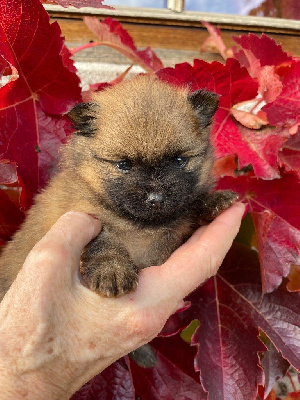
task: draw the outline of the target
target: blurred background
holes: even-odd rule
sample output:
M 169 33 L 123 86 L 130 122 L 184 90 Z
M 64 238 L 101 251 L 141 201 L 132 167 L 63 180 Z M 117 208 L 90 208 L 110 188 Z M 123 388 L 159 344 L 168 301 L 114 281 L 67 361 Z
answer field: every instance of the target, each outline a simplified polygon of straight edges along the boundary
M 277 18 L 296 19 L 300 19 L 300 5 L 299 0 L 216 0 L 177 0 L 170 2 L 167 0 L 106 0 L 104 3 L 108 5 L 156 8 L 167 8 L 170 3 L 176 3 L 178 10 L 182 9 L 190 11 L 196 11 L 220 13 L 241 15 L 264 16 Z

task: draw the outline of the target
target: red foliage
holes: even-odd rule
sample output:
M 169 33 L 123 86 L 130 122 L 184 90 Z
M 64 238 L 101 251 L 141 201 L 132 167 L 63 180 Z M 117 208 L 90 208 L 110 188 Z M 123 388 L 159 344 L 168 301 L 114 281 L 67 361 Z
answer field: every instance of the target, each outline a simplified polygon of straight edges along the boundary
M 298 313 L 300 302 L 299 296 L 286 292 L 283 287 L 262 296 L 261 283 L 259 276 L 259 265 L 256 253 L 245 246 L 236 244 L 229 252 L 218 274 L 192 293 L 187 299 L 191 302 L 190 308 L 185 312 L 171 316 L 161 334 L 168 335 L 186 327 L 194 319 L 199 319 L 200 325 L 192 339 L 192 344 L 200 346 L 196 358 L 196 366 L 201 371 L 202 383 L 213 399 L 250 399 L 255 398 L 256 385 L 262 382 L 261 370 L 258 366 L 257 352 L 265 351 L 264 345 L 257 337 L 259 327 L 265 332 L 286 359 L 296 367 L 300 369 L 300 347 L 295 338 L 299 337 L 300 322 Z M 243 369 L 247 364 L 247 374 Z
M 95 377 L 70 399 L 73 400 L 111 400 L 135 400 L 138 398 L 145 400 L 151 400 L 155 399 L 166 400 L 206 400 L 206 395 L 193 369 L 193 358 L 195 353 L 189 345 L 183 342 L 181 338 L 177 336 L 167 340 L 167 347 L 165 339 L 159 338 L 155 339 L 152 343 L 157 359 L 157 363 L 155 367 L 151 368 L 142 368 L 138 366 L 127 357 L 118 361 L 108 368 L 101 374 Z
M 292 171 L 296 173 L 300 178 L 300 135 L 299 133 L 295 135 L 290 137 L 284 144 L 282 148 L 279 153 L 279 158 L 281 163 L 285 168 L 288 171 Z
M 186 63 L 176 65 L 175 68 L 166 68 L 159 71 L 158 76 L 162 79 L 179 86 L 183 84 L 188 84 L 192 91 L 204 87 L 217 93 L 220 95 L 220 107 L 216 114 L 214 128 L 212 134 L 212 139 L 214 144 L 217 157 L 222 157 L 234 154 L 238 156 L 239 169 L 251 164 L 257 177 L 268 179 L 273 179 L 279 177 L 277 155 L 288 135 L 287 129 L 272 127 L 268 127 L 261 131 L 255 131 L 237 122 L 232 115 L 232 107 L 236 104 L 251 100 L 256 97 L 258 89 L 257 81 L 252 78 L 245 68 L 241 67 L 237 60 L 232 59 L 228 59 L 225 65 L 218 62 L 214 62 L 210 64 L 201 60 L 195 60 L 193 67 Z
M 277 351 L 274 345 L 269 341 L 268 346 L 269 351 L 264 354 L 262 361 L 262 365 L 264 369 L 265 373 L 265 396 L 271 393 L 272 388 L 278 378 L 285 375 L 289 368 L 289 364 L 286 360 L 282 358 L 281 354 Z
M 266 66 L 279 66 L 290 63 L 292 61 L 292 57 L 288 56 L 282 49 L 280 45 L 276 43 L 273 39 L 264 34 L 259 37 L 253 34 L 246 35 L 243 35 L 238 38 L 234 38 L 235 42 L 241 46 L 241 50 L 235 54 L 235 58 L 239 60 L 241 64 L 247 68 L 251 74 L 252 77 L 257 78 L 261 74 L 261 70 Z
M 207 29 L 210 35 L 203 43 L 201 47 L 201 51 L 204 52 L 216 50 L 220 53 L 223 58 L 225 59 L 232 56 L 232 49 L 226 47 L 222 39 L 220 29 L 214 27 L 210 24 L 204 21 L 201 21 L 202 23 Z
M 272 103 L 267 104 L 264 108 L 266 112 L 270 124 L 280 126 L 292 126 L 291 134 L 297 133 L 300 122 L 300 61 L 294 61 L 285 75 L 282 83 L 283 87 L 281 92 Z
M 183 63 L 171 68 L 165 68 L 150 47 L 143 51 L 137 49 L 132 39 L 119 23 L 109 18 L 102 22 L 88 17 L 85 22 L 99 38 L 98 44 L 109 46 L 121 52 L 148 72 L 177 86 L 188 85 L 191 91 L 204 87 L 220 94 L 220 107 L 216 115 L 212 136 L 217 158 L 215 173 L 219 179 L 218 188 L 230 188 L 239 193 L 241 201 L 248 204 L 253 223 L 253 232 L 245 224 L 241 232 L 248 238 L 244 244 L 234 245 L 217 274 L 187 297 L 191 307 L 170 317 L 162 333 L 167 336 L 176 334 L 196 319 L 201 322 L 192 338 L 192 348 L 178 336 L 155 339 L 152 343 L 157 355 L 157 365 L 151 369 L 141 369 L 126 357 L 108 368 L 81 389 L 72 399 L 169 399 L 206 399 L 208 390 L 210 400 L 250 400 L 256 398 L 258 385 L 264 385 L 263 372 L 266 378 L 264 393 L 275 398 L 270 389 L 275 380 L 284 373 L 286 366 L 283 357 L 296 368 L 300 368 L 300 333 L 299 268 L 294 267 L 290 273 L 290 264 L 300 264 L 299 146 L 300 142 L 299 118 L 300 110 L 299 84 L 300 80 L 300 62 L 287 55 L 269 36 L 243 35 L 235 40 L 241 47 L 239 51 L 225 48 L 219 31 L 206 24 L 217 47 L 227 59 L 225 64 L 195 60 L 193 65 Z M 19 225 L 36 192 L 45 185 L 56 163 L 58 149 L 70 133 L 70 125 L 65 113 L 82 98 L 78 78 L 68 50 L 64 45 L 58 24 L 49 24 L 49 17 L 38 0 L 0 0 L 0 170 L 0 240 L 3 245 Z M 263 331 L 275 345 L 269 352 L 258 337 L 259 330 Z M 99 90 L 122 79 L 125 74 L 114 82 L 94 85 L 90 90 Z M 59 0 L 61 4 L 84 5 L 83 1 L 69 1 Z M 262 364 L 257 352 L 265 353 Z M 193 359 L 199 375 L 193 370 Z M 280 367 L 274 369 L 274 358 Z
M 103 373 L 96 376 L 82 387 L 81 390 L 72 396 L 71 400 L 112 400 L 116 399 L 121 400 L 135 400 L 135 392 L 132 380 L 132 376 L 130 371 L 128 358 L 124 358 L 116 362 L 107 368 Z
M 283 173 L 281 179 L 270 181 L 265 181 L 256 178 L 253 174 L 249 174 L 235 178 L 229 177 L 222 178 L 219 182 L 219 188 L 230 188 L 235 191 L 240 195 L 240 199 L 249 204 L 249 210 L 252 214 L 255 227 L 257 244 L 261 266 L 261 270 L 262 282 L 264 291 L 269 292 L 278 287 L 282 280 L 282 276 L 287 276 L 291 263 L 300 264 L 299 246 L 300 240 L 300 202 L 299 204 L 300 188 L 298 178 L 293 174 L 289 174 Z
M 84 22 L 89 28 L 100 40 L 96 43 L 108 46 L 120 52 L 128 58 L 134 63 L 141 65 L 147 72 L 152 73 L 164 67 L 161 61 L 152 50 L 152 49 L 148 47 L 144 50 L 138 50 L 130 36 L 120 23 L 113 19 L 108 17 L 104 21 L 100 22 L 96 17 L 84 17 Z
M 1 136 L 0 149 L 1 159 L 7 159 L 15 163 L 17 167 L 18 179 L 22 184 L 21 208 L 27 209 L 31 205 L 32 197 L 39 188 L 43 187 L 49 177 L 49 169 L 57 156 L 57 151 L 59 146 L 70 132 L 68 128 L 68 120 L 60 117 L 80 100 L 79 80 L 75 73 L 70 70 L 70 62 L 57 22 L 50 25 L 48 16 L 40 2 L 35 0 L 30 0 L 23 2 L 17 1 L 11 2 L 0 1 L 0 49 L 2 58 L 11 66 L 12 79 L 1 88 L 0 103 Z

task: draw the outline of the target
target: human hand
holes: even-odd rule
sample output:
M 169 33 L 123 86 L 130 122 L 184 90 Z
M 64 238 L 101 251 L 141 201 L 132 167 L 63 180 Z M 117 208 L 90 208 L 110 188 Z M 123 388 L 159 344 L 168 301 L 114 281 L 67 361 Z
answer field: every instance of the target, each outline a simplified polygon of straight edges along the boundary
M 172 254 L 168 261 L 161 266 L 153 266 L 140 271 L 138 290 L 118 298 L 102 298 L 81 284 L 79 274 L 79 260 L 83 247 L 99 233 L 101 225 L 99 221 L 85 214 L 70 212 L 61 217 L 57 222 L 29 254 L 21 271 L 0 305 L 0 399 L 67 399 L 87 381 L 122 356 L 148 342 L 159 333 L 168 317 L 181 306 L 183 298 L 205 280 L 215 274 L 239 229 L 240 221 L 244 211 L 244 206 L 237 203 L 214 220 L 210 225 L 199 228 L 187 242 Z

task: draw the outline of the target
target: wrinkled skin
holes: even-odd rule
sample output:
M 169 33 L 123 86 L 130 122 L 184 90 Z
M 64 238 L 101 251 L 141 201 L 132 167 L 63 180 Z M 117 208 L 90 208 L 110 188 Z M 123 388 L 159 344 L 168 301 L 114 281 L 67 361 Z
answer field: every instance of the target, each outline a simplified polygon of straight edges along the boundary
M 18 276 L 0 304 L 0 400 L 33 399 L 67 399 L 86 382 L 117 359 L 149 341 L 159 333 L 168 317 L 178 308 L 182 307 L 182 300 L 185 296 L 206 279 L 216 273 L 238 230 L 244 209 L 243 205 L 237 203 L 217 217 L 209 226 L 204 226 L 197 230 L 187 242 L 173 253 L 165 264 L 144 269 L 139 276 L 139 284 L 136 291 L 118 298 L 103 298 L 82 285 L 79 276 L 79 265 L 80 255 L 84 246 L 99 233 L 101 223 L 87 214 L 70 212 L 61 217 L 29 254 Z

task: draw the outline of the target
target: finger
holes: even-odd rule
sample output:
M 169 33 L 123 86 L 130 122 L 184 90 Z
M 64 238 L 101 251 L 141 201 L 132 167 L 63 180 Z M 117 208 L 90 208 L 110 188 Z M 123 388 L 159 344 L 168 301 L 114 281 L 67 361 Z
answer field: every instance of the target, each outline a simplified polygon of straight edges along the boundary
M 196 231 L 194 235 L 183 245 L 172 254 L 165 264 L 159 267 L 151 267 L 146 269 L 141 272 L 141 277 L 138 289 L 144 292 L 144 296 L 147 296 L 146 291 L 149 290 L 160 298 L 165 295 L 173 297 L 179 301 L 183 298 L 208 278 L 216 273 L 232 243 L 235 237 L 238 232 L 245 207 L 242 203 L 236 203 L 221 214 L 211 223 L 203 229 L 203 227 Z M 151 286 L 146 282 L 151 279 Z
M 188 240 L 186 243 L 188 243 L 190 246 L 193 243 L 197 242 L 206 229 L 207 229 L 208 225 L 203 225 L 198 228 Z
M 192 236 L 179 249 L 175 251 L 171 257 L 176 255 L 176 253 L 190 247 L 194 244 L 199 243 L 200 238 L 202 244 L 207 243 L 207 247 L 211 248 L 215 254 L 219 254 L 220 245 L 223 245 L 223 254 L 225 248 L 225 254 L 226 254 L 231 245 L 233 240 L 238 232 L 240 225 L 241 220 L 244 214 L 245 209 L 245 205 L 243 203 L 237 202 L 218 216 L 217 218 L 208 225 L 203 226 L 196 230 Z M 228 237 L 225 232 L 232 233 Z
M 100 232 L 101 226 L 100 221 L 85 213 L 75 212 L 71 211 L 60 217 L 57 221 L 45 235 L 36 245 L 30 254 L 31 255 L 30 259 L 34 261 L 40 260 L 49 261 L 53 264 L 62 265 L 70 264 L 77 268 L 83 248 Z M 77 259 L 77 263 L 73 262 Z
M 29 253 L 17 277 L 12 285 L 9 296 L 16 296 L 15 302 L 24 302 L 24 298 L 31 299 L 27 301 L 26 306 L 30 303 L 32 308 L 34 303 L 37 307 L 43 303 L 47 311 L 47 304 L 52 301 L 59 292 L 57 287 L 65 287 L 68 285 L 73 287 L 74 277 L 78 276 L 79 262 L 80 255 L 83 248 L 89 241 L 99 233 L 101 226 L 100 222 L 92 217 L 83 213 L 73 212 L 69 212 L 58 219 L 58 220 L 46 234 L 34 247 Z

